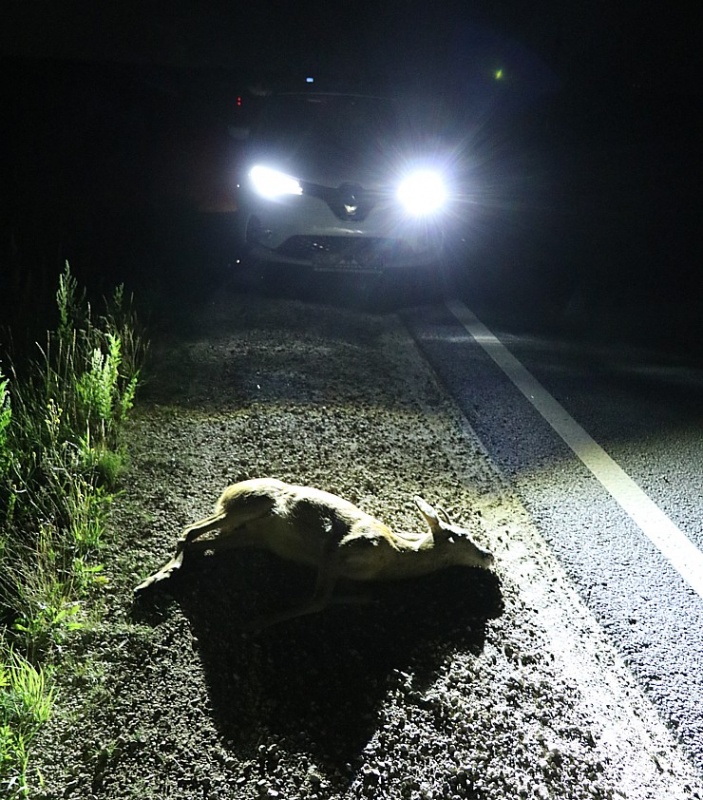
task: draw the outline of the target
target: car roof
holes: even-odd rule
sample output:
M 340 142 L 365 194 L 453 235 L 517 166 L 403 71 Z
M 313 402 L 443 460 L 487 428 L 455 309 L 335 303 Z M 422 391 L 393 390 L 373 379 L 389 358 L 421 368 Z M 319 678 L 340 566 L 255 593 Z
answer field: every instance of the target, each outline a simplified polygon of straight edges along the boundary
M 277 97 L 284 96 L 291 97 L 293 96 L 302 97 L 306 96 L 311 97 L 339 97 L 381 100 L 388 100 L 388 98 L 378 94 L 368 94 L 356 92 L 310 91 L 292 91 L 288 92 L 276 92 L 268 97 Z

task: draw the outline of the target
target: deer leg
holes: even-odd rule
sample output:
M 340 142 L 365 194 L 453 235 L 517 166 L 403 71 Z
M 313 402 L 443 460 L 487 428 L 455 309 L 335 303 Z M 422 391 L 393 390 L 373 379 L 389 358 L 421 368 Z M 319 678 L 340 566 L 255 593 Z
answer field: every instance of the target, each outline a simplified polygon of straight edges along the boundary
M 181 534 L 177 541 L 177 552 L 181 552 L 187 547 L 190 549 L 194 540 L 201 535 L 219 528 L 226 519 L 226 513 L 220 512 L 197 522 L 185 528 Z
M 225 550 L 251 547 L 253 543 L 252 538 L 246 535 L 246 526 L 242 526 L 223 537 L 217 537 L 206 539 L 196 539 L 187 543 L 184 549 L 189 555 L 192 553 L 201 553 L 209 550 L 217 552 Z
M 207 541 L 211 543 L 228 540 L 232 537 L 240 536 L 248 523 L 265 517 L 270 514 L 275 503 L 274 499 L 267 495 L 242 499 L 238 502 L 229 504 L 210 516 L 192 524 L 184 529 L 177 542 L 177 552 L 183 549 L 192 549 L 194 542 L 202 535 L 218 529 L 220 533 L 213 539 Z M 234 543 L 232 547 L 245 546 Z
M 181 550 L 171 559 L 156 572 L 145 579 L 135 587 L 134 594 L 137 595 L 141 593 L 146 589 L 151 586 L 162 581 L 166 580 L 171 577 L 173 573 L 181 567 L 183 562 L 184 552 Z
M 198 549 L 207 549 L 202 544 L 209 544 L 209 542 L 189 542 L 188 537 L 198 535 L 214 528 L 203 529 L 200 527 L 193 526 L 187 528 L 177 542 L 176 553 L 169 561 L 135 587 L 134 594 L 140 594 L 149 587 L 168 579 L 178 570 L 182 567 L 185 556 L 186 546 L 189 551 L 194 548 L 194 545 L 201 545 Z
M 313 594 L 309 600 L 290 609 L 265 615 L 257 619 L 245 628 L 251 630 L 259 630 L 292 619 L 321 611 L 331 602 L 334 589 L 338 579 L 338 555 L 336 549 L 325 553 L 319 565 Z
M 177 541 L 175 556 L 157 571 L 140 583 L 134 590 L 135 594 L 139 594 L 151 585 L 158 583 L 171 577 L 173 573 L 182 567 L 186 551 L 191 552 L 228 547 L 241 547 L 249 545 L 250 541 L 239 541 L 241 534 L 246 527 L 246 523 L 269 514 L 274 503 L 273 498 L 262 496 L 249 501 L 240 508 L 231 508 L 218 511 L 212 515 L 192 524 L 184 529 Z M 220 535 L 212 539 L 199 540 L 199 536 L 219 529 Z
M 133 591 L 138 594 L 153 584 L 158 583 L 171 577 L 175 571 L 181 568 L 188 552 L 188 559 L 193 553 L 204 552 L 208 550 L 218 551 L 228 549 L 246 547 L 251 544 L 247 537 L 240 537 L 233 535 L 221 538 L 203 539 L 192 539 L 188 541 L 186 537 L 189 531 L 194 531 L 194 537 L 215 529 L 217 525 L 213 524 L 207 527 L 201 525 L 193 526 L 185 531 L 183 536 L 178 542 L 176 553 L 169 561 L 158 570 L 139 584 Z M 235 534 L 239 531 L 243 531 L 244 526 L 231 533 Z

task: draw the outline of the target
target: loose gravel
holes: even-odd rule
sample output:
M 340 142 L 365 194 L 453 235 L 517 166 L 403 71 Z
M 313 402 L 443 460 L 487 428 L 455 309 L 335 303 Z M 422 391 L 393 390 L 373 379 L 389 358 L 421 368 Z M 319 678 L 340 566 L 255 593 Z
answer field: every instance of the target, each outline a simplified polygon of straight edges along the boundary
M 101 599 L 102 619 L 79 632 L 66 649 L 56 713 L 42 732 L 31 771 L 33 798 L 160 798 L 334 800 L 345 798 L 425 799 L 612 798 L 690 800 L 701 795 L 700 778 L 685 761 L 574 592 L 524 512 L 395 314 L 370 315 L 355 309 L 224 292 L 154 344 L 150 376 L 127 434 L 131 463 L 114 510 L 105 564 L 112 581 Z M 422 529 L 410 498 L 417 493 L 443 506 L 497 556 L 494 572 L 458 568 L 420 579 L 373 587 L 371 604 L 336 607 L 252 634 L 241 624 L 262 611 L 283 607 L 311 591 L 312 573 L 253 550 L 205 556 L 146 599 L 134 602 L 131 588 L 169 557 L 181 527 L 207 514 L 227 483 L 266 475 L 335 492 L 399 529 Z

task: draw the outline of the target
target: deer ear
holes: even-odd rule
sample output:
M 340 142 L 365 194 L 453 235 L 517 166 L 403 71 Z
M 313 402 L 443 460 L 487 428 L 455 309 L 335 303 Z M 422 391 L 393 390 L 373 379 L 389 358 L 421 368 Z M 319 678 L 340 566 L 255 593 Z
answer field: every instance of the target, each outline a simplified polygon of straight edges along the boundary
M 453 524 L 447 512 L 443 507 L 439 506 L 437 506 L 437 510 L 446 523 L 446 524 L 451 525 Z
M 433 535 L 441 528 L 441 525 L 436 511 L 429 503 L 419 496 L 415 496 L 413 499 L 421 515 L 423 516 Z

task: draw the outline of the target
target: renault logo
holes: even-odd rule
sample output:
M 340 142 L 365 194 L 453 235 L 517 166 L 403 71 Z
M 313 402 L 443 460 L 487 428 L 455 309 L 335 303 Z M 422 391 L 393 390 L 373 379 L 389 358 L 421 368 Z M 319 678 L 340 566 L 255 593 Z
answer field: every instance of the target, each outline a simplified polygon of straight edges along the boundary
M 366 192 L 359 184 L 345 183 L 334 189 L 327 190 L 325 200 L 338 218 L 344 220 L 364 220 L 374 204 Z
M 358 187 L 352 184 L 344 184 L 339 187 L 340 198 L 345 212 L 348 216 L 354 216 L 358 210 L 359 206 L 357 195 L 361 187 Z

